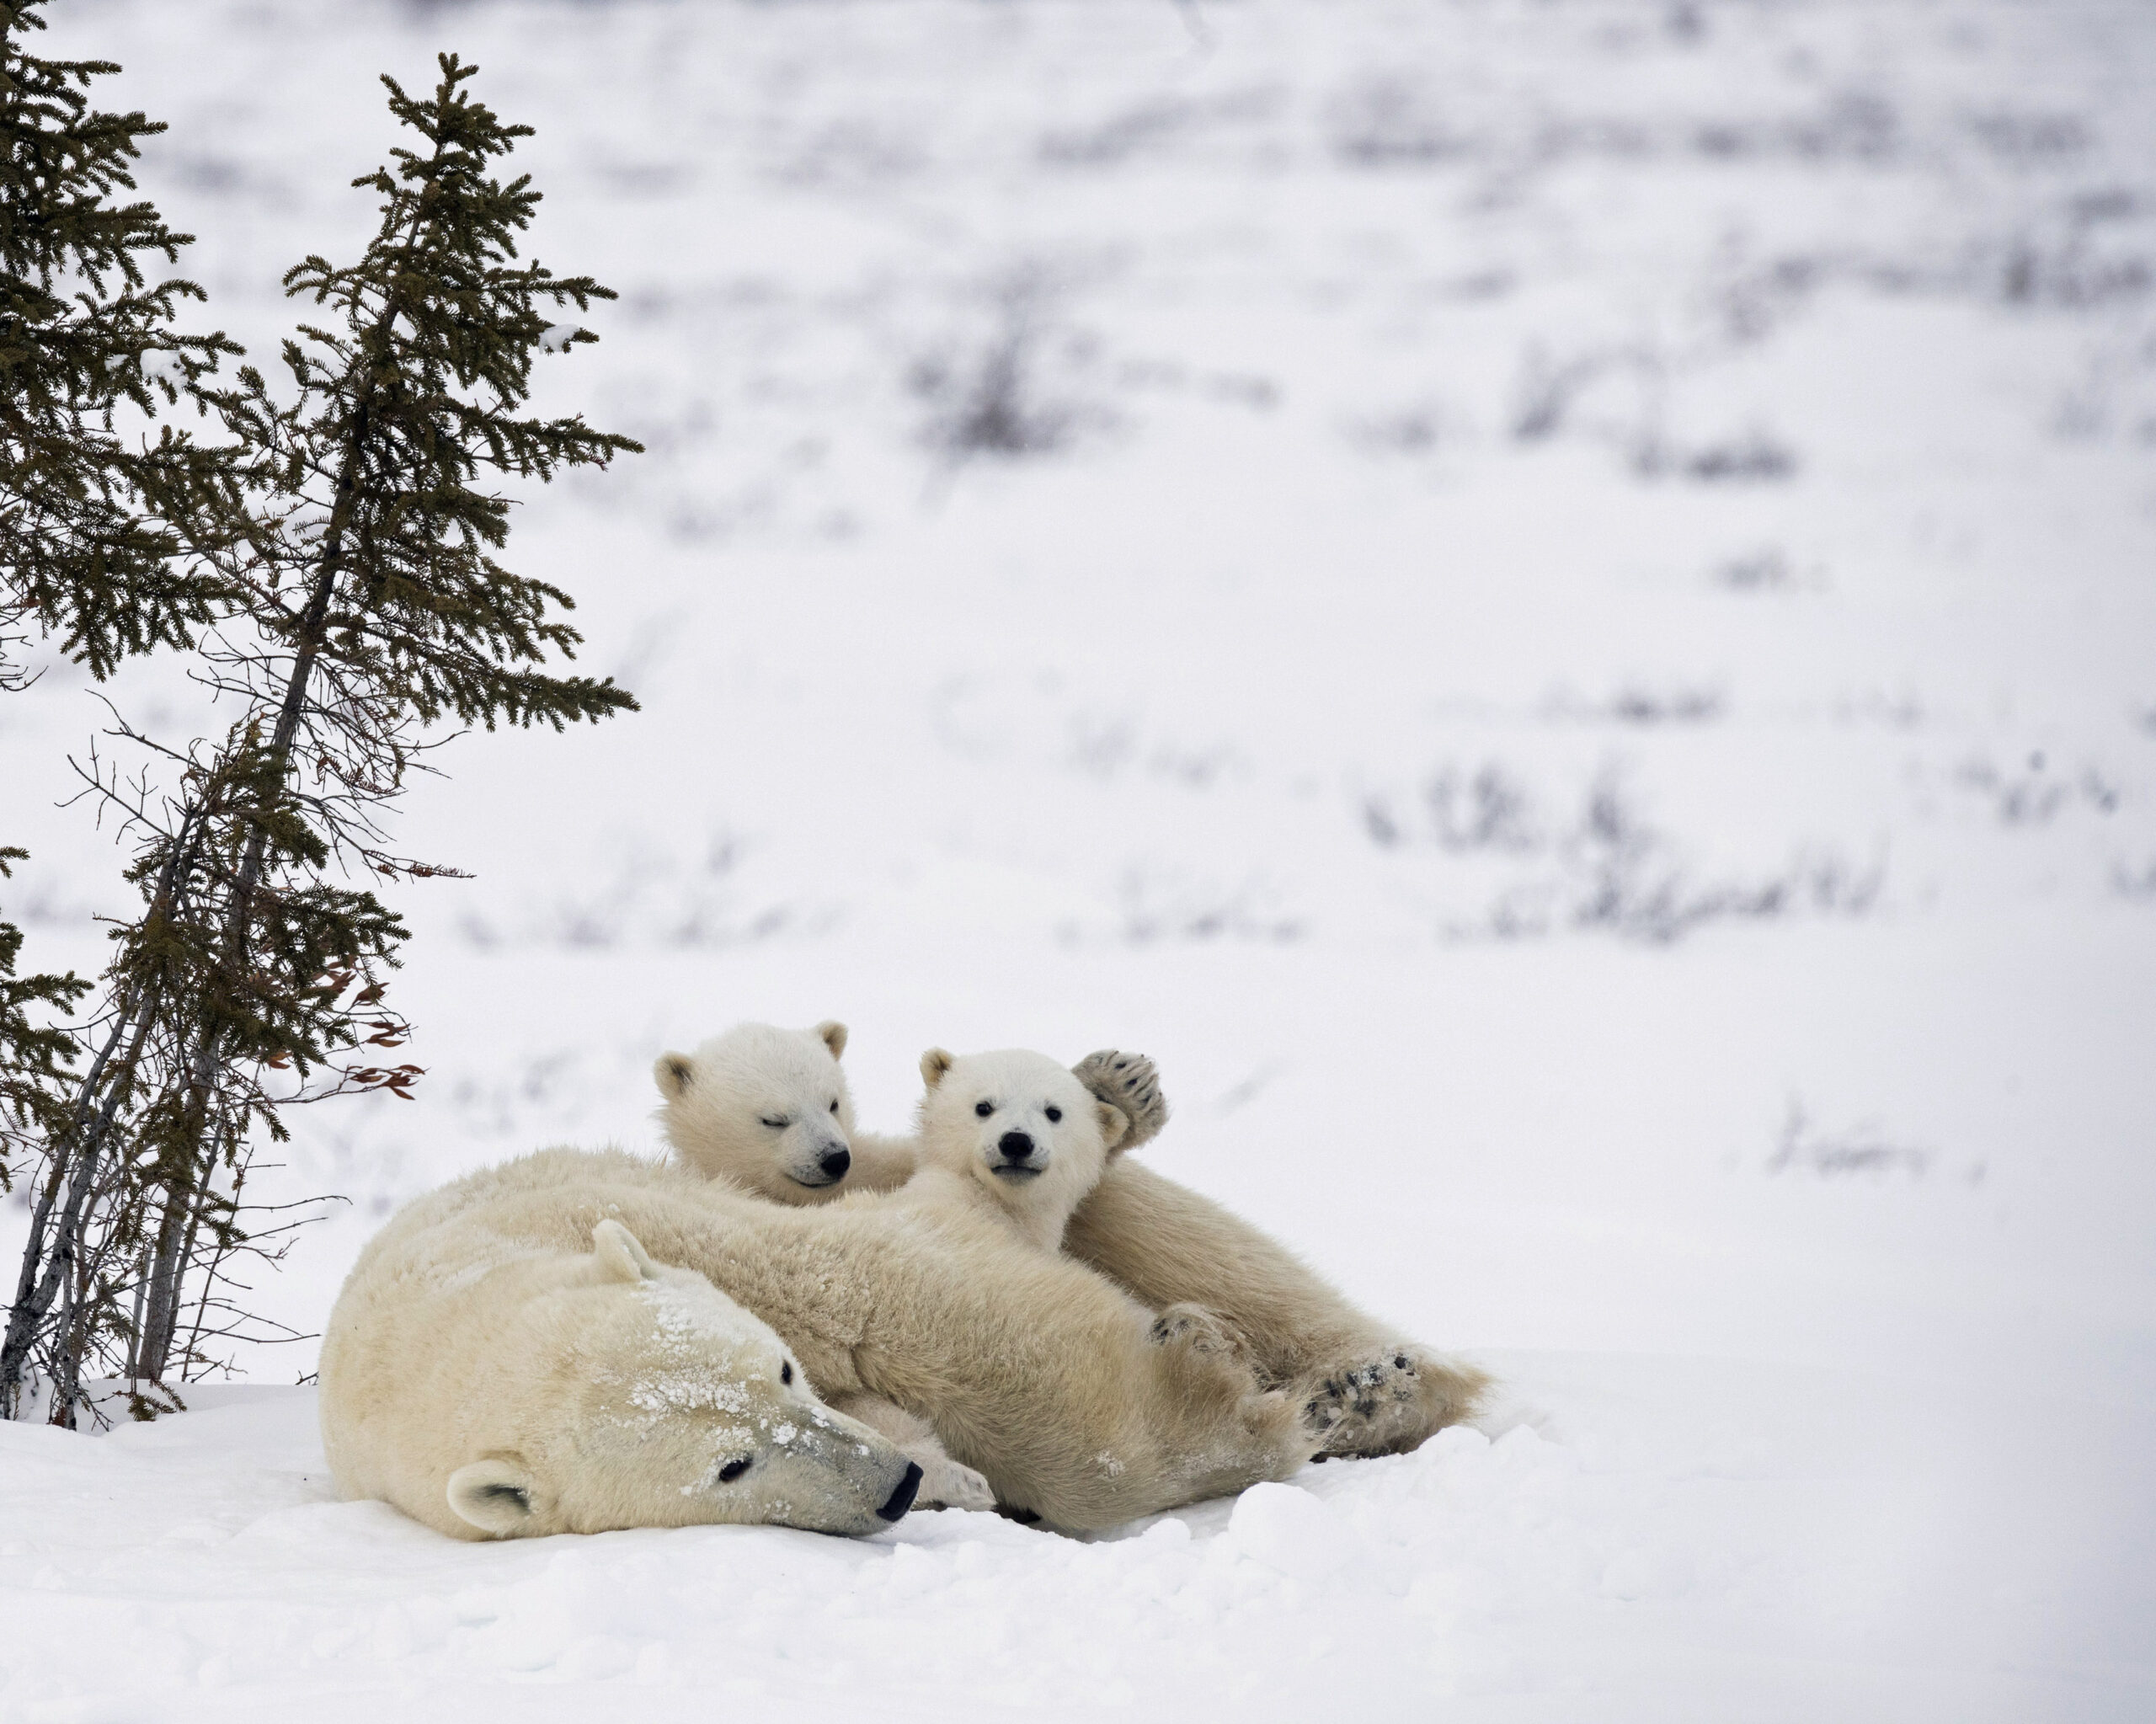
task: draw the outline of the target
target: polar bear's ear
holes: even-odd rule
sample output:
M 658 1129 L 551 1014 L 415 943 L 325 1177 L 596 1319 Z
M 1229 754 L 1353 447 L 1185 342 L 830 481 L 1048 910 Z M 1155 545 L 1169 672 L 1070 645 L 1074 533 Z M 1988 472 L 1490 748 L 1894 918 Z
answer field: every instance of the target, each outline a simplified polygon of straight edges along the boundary
M 834 1060 L 841 1059 L 848 1040 L 848 1028 L 844 1023 L 833 1020 L 825 1020 L 814 1026 L 813 1032 L 825 1042 Z
M 600 1220 L 592 1235 L 595 1262 L 602 1281 L 633 1283 L 658 1278 L 654 1264 L 639 1241 L 622 1222 L 610 1218 Z
M 670 1052 L 661 1054 L 653 1067 L 654 1079 L 662 1095 L 669 1101 L 678 1100 L 688 1091 L 693 1081 L 694 1065 L 688 1055 Z
M 931 1048 L 921 1057 L 920 1067 L 925 1084 L 929 1090 L 933 1091 L 955 1064 L 954 1055 L 939 1048 Z
M 450 1507 L 461 1519 L 480 1529 L 502 1537 L 524 1531 L 533 1513 L 536 1481 L 518 1457 L 499 1454 L 467 1465 L 451 1475 L 446 1492 Z
M 1112 1157 L 1124 1147 L 1130 1131 L 1130 1119 L 1120 1109 L 1107 1102 L 1096 1098 L 1096 1113 L 1104 1146 Z

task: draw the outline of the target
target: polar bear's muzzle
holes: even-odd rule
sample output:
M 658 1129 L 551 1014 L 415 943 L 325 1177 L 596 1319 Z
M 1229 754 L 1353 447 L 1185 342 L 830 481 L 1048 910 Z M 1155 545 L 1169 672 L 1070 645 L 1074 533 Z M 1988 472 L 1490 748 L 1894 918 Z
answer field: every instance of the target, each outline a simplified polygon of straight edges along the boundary
M 1047 1166 L 1050 1154 L 1047 1145 L 1038 1143 L 1027 1132 L 1014 1129 L 1004 1132 L 987 1156 L 991 1172 L 1002 1178 L 1020 1183 L 1038 1176 Z
M 787 1177 L 803 1188 L 819 1188 L 836 1183 L 844 1178 L 851 1169 L 851 1157 L 850 1148 L 842 1140 L 825 1140 L 816 1144 L 808 1161 L 787 1167 Z

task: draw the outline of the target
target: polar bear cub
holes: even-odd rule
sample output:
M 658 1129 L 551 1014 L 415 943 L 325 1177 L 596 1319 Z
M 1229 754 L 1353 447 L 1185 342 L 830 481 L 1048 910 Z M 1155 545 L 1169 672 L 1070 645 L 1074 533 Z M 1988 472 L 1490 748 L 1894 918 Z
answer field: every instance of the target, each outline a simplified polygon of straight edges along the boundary
M 825 1407 L 776 1332 L 691 1270 L 657 1266 L 621 1220 L 599 1220 L 589 1255 L 522 1247 L 465 1214 L 430 1215 L 424 1198 L 363 1252 L 328 1322 L 320 1367 L 322 1426 L 333 1474 L 346 1497 L 381 1497 L 440 1531 L 467 1540 L 713 1523 L 767 1523 L 853 1535 L 879 1532 L 908 1512 L 923 1473 L 878 1431 Z
M 926 1090 L 920 1109 L 916 1172 L 906 1186 L 884 1201 L 935 1214 L 958 1210 L 995 1217 L 1032 1246 L 1054 1256 L 1060 1252 L 1070 1219 L 1139 1133 L 1123 1110 L 1101 1096 L 1080 1075 L 1041 1054 L 1014 1049 L 958 1057 L 933 1048 L 922 1056 L 921 1067 Z M 1184 1300 L 1160 1310 L 1150 1331 L 1153 1342 L 1243 1358 L 1245 1345 L 1232 1326 L 1203 1303 Z
M 746 1022 L 704 1043 L 692 1054 L 669 1052 L 654 1062 L 654 1075 L 665 1102 L 659 1114 L 662 1129 L 684 1164 L 708 1178 L 723 1178 L 755 1195 L 792 1205 L 826 1201 L 847 1191 L 901 1183 L 911 1170 L 911 1156 L 902 1148 L 887 1151 L 880 1140 L 857 1144 L 851 1098 L 839 1063 L 848 1038 L 844 1024 L 827 1021 L 806 1032 Z
M 708 1179 L 722 1179 L 757 1196 L 792 1206 L 818 1205 L 857 1192 L 894 1190 L 912 1177 L 920 1154 L 916 1139 L 865 1132 L 856 1126 L 854 1104 L 841 1061 L 849 1039 L 846 1025 L 830 1019 L 804 1031 L 745 1022 L 707 1040 L 691 1053 L 669 1051 L 654 1061 L 654 1075 L 663 1101 L 656 1118 L 680 1164 Z M 1133 1149 L 1159 1133 L 1168 1114 L 1151 1061 L 1112 1050 L 1091 1056 L 1072 1071 L 1086 1090 L 1117 1108 L 1129 1122 L 1121 1150 Z
M 1013 1049 L 956 1056 L 939 1048 L 924 1053 L 920 1065 L 926 1088 L 920 1112 L 916 1172 L 895 1199 L 912 1208 L 958 1206 L 1001 1219 L 1027 1242 L 1047 1253 L 1057 1252 L 1072 1213 L 1093 1189 L 1130 1134 L 1130 1121 L 1120 1109 L 1097 1097 L 1070 1070 L 1043 1054 Z

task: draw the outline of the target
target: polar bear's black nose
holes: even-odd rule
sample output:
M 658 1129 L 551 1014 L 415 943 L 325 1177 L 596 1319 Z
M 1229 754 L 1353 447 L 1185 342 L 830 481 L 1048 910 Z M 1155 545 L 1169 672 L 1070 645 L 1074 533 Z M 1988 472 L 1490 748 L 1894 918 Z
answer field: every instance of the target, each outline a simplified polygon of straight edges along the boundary
M 850 1169 L 851 1157 L 849 1149 L 843 1145 L 824 1150 L 819 1158 L 819 1167 L 834 1182 L 844 1177 Z
M 912 1506 L 923 1478 L 923 1470 L 918 1464 L 910 1462 L 905 1473 L 886 1502 L 877 1511 L 878 1517 L 884 1521 L 894 1523 L 905 1516 Z
M 998 1149 L 1006 1161 L 1016 1162 L 1029 1160 L 1034 1153 L 1035 1145 L 1030 1135 L 1022 1131 L 1013 1130 L 1005 1133 L 999 1141 Z

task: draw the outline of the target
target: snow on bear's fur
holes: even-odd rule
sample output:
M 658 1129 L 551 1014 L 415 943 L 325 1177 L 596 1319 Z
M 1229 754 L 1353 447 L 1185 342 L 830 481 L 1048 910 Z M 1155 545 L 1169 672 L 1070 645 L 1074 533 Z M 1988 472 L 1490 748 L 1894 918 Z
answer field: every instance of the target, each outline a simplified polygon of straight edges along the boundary
M 826 1401 L 867 1396 L 926 1421 L 956 1461 L 983 1474 L 999 1502 L 1070 1530 L 1095 1529 L 1294 1472 L 1315 1447 L 1295 1403 L 1259 1387 L 1248 1368 L 1193 1333 L 1155 1333 L 1154 1314 L 1082 1266 L 1026 1245 L 1002 1220 L 976 1214 L 931 1214 L 872 1199 L 792 1209 L 622 1152 L 552 1150 L 467 1176 L 401 1212 L 364 1254 L 331 1319 L 323 1365 L 324 1436 L 341 1484 L 350 1493 L 383 1496 L 440 1526 L 450 1476 L 515 1449 L 535 1482 L 531 1498 L 584 1504 L 590 1492 L 568 1458 L 595 1417 L 590 1396 L 541 1399 L 531 1421 L 509 1417 L 528 1364 L 562 1376 L 564 1337 L 574 1331 L 569 1318 L 491 1329 L 459 1295 L 511 1269 L 508 1286 L 553 1297 L 556 1287 L 595 1276 L 586 1245 L 601 1220 L 620 1222 L 659 1264 L 700 1275 L 771 1327 Z M 701 1473 L 644 1486 L 646 1504 L 672 1491 L 676 1519 L 703 1519 Z M 622 1342 L 611 1332 L 574 1357 L 591 1372 Z M 860 1434 L 887 1466 L 906 1462 L 863 1426 Z
M 1440 1428 L 1474 1417 L 1491 1385 L 1477 1368 L 1418 1343 L 1357 1308 L 1279 1243 L 1214 1203 L 1119 1153 L 1071 1215 L 1061 1246 L 1157 1311 L 1183 1321 L 1193 1306 L 1216 1311 L 1248 1350 L 1261 1381 L 1289 1394 L 1324 1430 L 1322 1454 L 1361 1455 L 1409 1451 Z M 920 1140 L 860 1132 L 840 1060 L 848 1042 L 845 1025 L 828 1021 L 807 1032 L 744 1023 L 704 1043 L 691 1054 L 667 1053 L 655 1064 L 661 1128 L 683 1166 L 790 1206 L 825 1204 L 857 1190 L 893 1190 L 911 1177 L 921 1155 Z M 1141 1057 L 1106 1049 L 1079 1063 L 1072 1075 L 1133 1122 L 1118 1150 L 1124 1152 L 1157 1133 L 1167 1118 L 1152 1064 Z M 800 1119 L 836 1120 L 849 1155 L 846 1172 L 826 1181 L 800 1177 L 803 1158 L 789 1146 Z
M 536 1237 L 452 1188 L 408 1207 L 369 1245 L 344 1288 L 327 1328 L 320 1368 L 322 1427 L 333 1475 L 347 1497 L 381 1497 L 440 1531 L 467 1539 L 708 1523 L 772 1523 L 851 1535 L 877 1532 L 907 1512 L 921 1472 L 881 1434 L 824 1406 L 778 1335 L 694 1272 L 655 1265 L 632 1231 L 611 1216 L 552 1238 Z

